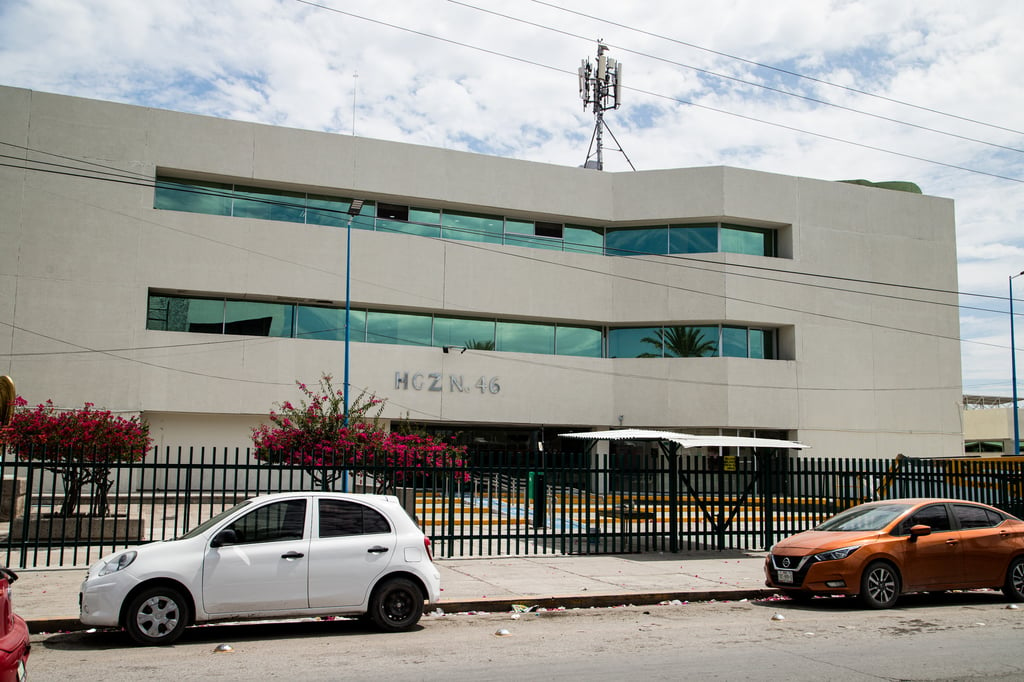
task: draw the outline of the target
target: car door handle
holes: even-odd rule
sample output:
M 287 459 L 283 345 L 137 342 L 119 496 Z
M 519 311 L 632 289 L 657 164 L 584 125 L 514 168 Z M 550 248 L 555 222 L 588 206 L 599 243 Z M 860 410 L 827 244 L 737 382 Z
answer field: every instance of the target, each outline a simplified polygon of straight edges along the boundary
M 286 559 L 296 559 L 304 557 L 304 554 L 299 552 L 294 551 L 290 551 L 281 555 L 281 558 Z
M 952 539 L 948 539 L 945 544 L 952 546 L 958 544 L 958 540 Z
M 380 554 L 389 551 L 387 547 L 381 546 L 373 546 L 366 551 L 369 553 Z

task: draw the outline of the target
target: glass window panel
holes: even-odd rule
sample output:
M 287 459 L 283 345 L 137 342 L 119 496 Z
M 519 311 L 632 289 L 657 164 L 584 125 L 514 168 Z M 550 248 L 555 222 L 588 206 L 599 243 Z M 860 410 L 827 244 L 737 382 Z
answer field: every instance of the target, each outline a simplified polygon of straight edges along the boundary
M 376 343 L 427 346 L 431 346 L 431 333 L 432 319 L 430 315 L 370 311 L 367 315 L 367 342 Z
M 719 330 L 717 326 L 674 326 L 665 328 L 662 333 L 665 344 L 665 356 L 670 357 L 705 357 L 718 355 L 719 341 Z
M 668 254 L 668 226 L 663 226 L 644 227 L 607 228 L 605 241 L 607 255 L 623 256 L 647 254 Z
M 491 320 L 443 317 L 434 317 L 433 346 L 455 346 L 483 350 L 495 350 L 495 322 Z
M 592 357 L 602 357 L 602 332 L 600 328 L 557 326 L 556 331 L 556 339 L 555 354 L 562 355 Z
M 502 244 L 504 228 L 504 221 L 502 217 L 450 211 L 445 211 L 442 216 L 443 234 L 444 238 Z
M 718 225 L 675 225 L 669 227 L 669 253 L 713 253 L 718 251 Z
M 761 359 L 774 359 L 774 330 L 751 329 L 749 332 L 749 357 Z
M 770 256 L 774 255 L 770 230 L 729 225 L 722 225 L 721 232 L 721 252 L 738 253 L 765 256 Z
M 245 544 L 300 539 L 304 536 L 306 500 L 298 499 L 273 503 L 260 507 L 235 521 L 226 528 L 235 531 L 238 544 Z
M 383 232 L 410 234 L 438 238 L 441 234 L 441 227 L 434 225 L 427 225 L 391 220 L 380 219 L 378 218 L 376 222 L 376 230 Z
M 553 325 L 513 322 L 497 322 L 496 349 L 500 351 L 548 354 L 554 354 L 555 329 Z
M 236 186 L 232 212 L 232 216 L 270 220 L 304 223 L 305 219 L 306 203 L 305 194 L 301 193 L 272 190 L 257 188 Z
M 407 222 L 409 217 L 409 207 L 404 205 L 382 203 L 378 203 L 376 214 L 378 218 Z
M 441 210 L 410 207 L 408 221 L 413 222 L 435 225 L 441 225 Z
M 564 246 L 565 251 L 600 254 L 604 254 L 604 228 L 589 227 L 566 225 L 563 232 Z
M 745 328 L 729 327 L 722 327 L 722 355 L 726 357 L 739 357 L 744 358 L 748 357 L 748 330 Z
M 178 297 L 151 296 L 147 318 L 147 329 L 222 334 L 225 303 L 223 299 L 205 299 Z
M 347 210 L 350 204 L 349 200 L 337 197 L 310 195 L 306 199 L 307 209 L 306 220 L 307 224 L 311 224 L 335 227 L 345 227 L 348 219 Z
M 226 216 L 231 214 L 231 185 L 227 184 L 180 179 L 158 178 L 155 185 L 154 208 Z
M 229 334 L 280 337 L 291 337 L 293 329 L 292 325 L 294 306 L 290 304 L 252 301 L 234 301 L 228 300 L 225 306 L 225 318 L 224 333 Z
M 326 307 L 298 305 L 295 311 L 295 337 L 305 339 L 316 339 L 344 341 L 344 334 L 345 309 L 341 308 L 330 308 Z M 350 310 L 350 317 L 352 328 L 350 336 L 350 341 L 365 341 L 365 322 L 366 312 L 362 310 Z
M 535 223 L 532 221 L 505 219 L 505 233 L 507 234 L 512 233 L 522 235 L 535 235 Z
M 167 331 L 170 330 L 171 304 L 172 300 L 177 300 L 170 297 L 150 295 L 148 299 L 146 329 L 153 330 Z
M 514 234 L 505 234 L 505 244 L 509 245 L 560 251 L 563 250 L 563 240 L 549 237 Z
M 608 357 L 613 358 L 662 357 L 662 348 L 661 341 L 662 329 L 658 327 L 642 327 L 640 328 L 622 328 L 609 330 L 608 341 Z

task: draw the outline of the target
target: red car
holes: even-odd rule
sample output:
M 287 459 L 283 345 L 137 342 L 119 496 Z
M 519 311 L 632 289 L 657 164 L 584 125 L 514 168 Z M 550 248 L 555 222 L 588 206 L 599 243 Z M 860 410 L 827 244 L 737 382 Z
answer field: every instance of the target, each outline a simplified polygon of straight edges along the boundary
M 986 588 L 1001 589 L 1010 601 L 1024 601 L 1024 521 L 993 507 L 963 500 L 930 498 L 926 499 L 899 499 L 873 502 L 850 508 L 815 528 L 780 541 L 772 547 L 765 563 L 766 584 L 796 599 L 806 599 L 818 594 L 857 595 L 870 608 L 891 608 L 902 593 Z
M 23 618 L 15 614 L 12 607 L 10 584 L 17 579 L 17 575 L 9 569 L 0 567 L 0 682 L 20 682 L 26 678 L 26 667 L 31 648 L 27 624 Z

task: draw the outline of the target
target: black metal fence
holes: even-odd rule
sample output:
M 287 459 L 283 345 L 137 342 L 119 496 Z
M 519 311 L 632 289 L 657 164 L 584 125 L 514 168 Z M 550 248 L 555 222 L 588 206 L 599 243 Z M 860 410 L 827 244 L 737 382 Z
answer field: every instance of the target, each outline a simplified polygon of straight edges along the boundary
M 1024 510 L 1024 472 L 1020 460 L 840 460 L 789 456 L 783 453 L 745 457 L 661 456 L 640 462 L 625 458 L 560 454 L 472 453 L 466 467 L 433 469 L 378 467 L 327 471 L 261 463 L 246 449 L 171 448 L 151 452 L 142 463 L 118 464 L 77 460 L 19 460 L 9 453 L 0 462 L 0 557 L 5 565 L 21 567 L 86 565 L 108 553 L 130 545 L 173 538 L 247 497 L 275 491 L 325 489 L 396 494 L 432 540 L 436 557 L 676 551 L 703 549 L 766 549 L 777 539 L 813 527 L 836 512 L 867 500 L 903 497 L 947 496 L 984 502 L 1018 515 Z

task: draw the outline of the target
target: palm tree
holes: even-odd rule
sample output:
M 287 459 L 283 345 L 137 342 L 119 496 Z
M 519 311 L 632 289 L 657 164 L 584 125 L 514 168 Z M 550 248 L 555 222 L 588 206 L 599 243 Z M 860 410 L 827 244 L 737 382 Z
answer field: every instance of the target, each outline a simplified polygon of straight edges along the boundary
M 464 343 L 466 349 L 483 350 L 492 351 L 496 348 L 493 340 L 482 340 L 470 339 Z
M 655 336 L 644 337 L 640 342 L 649 344 L 660 350 L 664 349 L 664 354 L 647 352 L 637 356 L 642 358 L 663 357 L 695 357 L 713 356 L 717 354 L 717 340 L 705 339 L 704 330 L 698 327 L 687 327 L 679 326 L 675 327 L 658 328 L 655 332 Z

